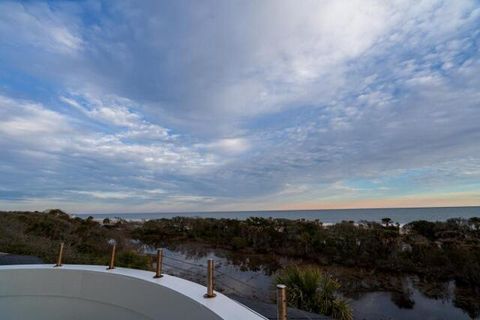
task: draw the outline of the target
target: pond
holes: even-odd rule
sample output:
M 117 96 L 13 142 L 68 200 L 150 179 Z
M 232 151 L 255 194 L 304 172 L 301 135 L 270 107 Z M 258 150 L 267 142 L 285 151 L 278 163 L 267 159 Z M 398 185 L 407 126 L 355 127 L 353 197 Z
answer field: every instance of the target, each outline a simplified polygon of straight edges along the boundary
M 357 299 L 351 301 L 351 305 L 354 311 L 355 319 L 398 319 L 421 320 L 458 319 L 470 319 L 467 313 L 455 307 L 450 299 L 435 299 L 427 297 L 413 286 L 409 288 L 410 293 L 409 298 L 413 303 L 412 307 L 407 308 L 400 306 L 396 303 L 395 294 L 388 292 L 372 292 L 366 293 Z

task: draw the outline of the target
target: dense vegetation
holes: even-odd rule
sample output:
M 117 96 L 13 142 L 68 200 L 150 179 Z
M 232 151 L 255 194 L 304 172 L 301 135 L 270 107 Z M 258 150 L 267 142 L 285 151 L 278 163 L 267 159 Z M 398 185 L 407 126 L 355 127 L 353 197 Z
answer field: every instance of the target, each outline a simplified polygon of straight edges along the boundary
M 65 243 L 64 256 L 65 263 L 95 264 L 108 264 L 112 241 L 116 242 L 118 248 L 117 265 L 121 266 L 141 268 L 149 268 L 149 259 L 137 253 L 137 245 L 130 240 L 131 224 L 120 221 L 113 225 L 103 225 L 92 219 L 73 218 L 60 210 L 51 210 L 47 212 L 8 212 L 0 213 L 0 252 L 4 252 L 27 255 L 31 255 L 39 257 L 46 262 L 55 263 L 60 242 Z
M 246 220 L 214 219 L 203 219 L 178 217 L 172 219 L 150 220 L 132 232 L 134 237 L 145 243 L 158 246 L 185 241 L 200 241 L 215 246 L 255 253 L 273 253 L 286 257 L 301 258 L 320 265 L 338 265 L 421 275 L 443 280 L 454 279 L 464 284 L 480 286 L 480 218 L 473 218 L 469 220 L 453 219 L 443 222 L 416 221 L 401 227 L 394 225 L 386 218 L 383 224 L 371 222 L 360 223 L 344 222 L 329 226 L 324 225 L 318 221 L 252 218 Z
M 443 295 L 441 288 L 446 281 L 456 281 L 454 304 L 469 312 L 472 319 L 480 314 L 480 218 L 462 219 L 451 219 L 445 222 L 416 221 L 400 227 L 387 218 L 381 223 L 369 222 L 358 223 L 344 222 L 333 225 L 325 225 L 318 221 L 252 218 L 245 220 L 188 218 L 184 217 L 154 220 L 143 223 L 128 222 L 121 220 L 99 222 L 92 219 L 74 218 L 59 210 L 51 210 L 47 212 L 0 212 L 0 252 L 5 252 L 38 256 L 46 262 L 54 263 L 60 242 L 65 242 L 64 263 L 108 264 L 112 239 L 118 244 L 117 265 L 145 269 L 151 268 L 150 259 L 141 254 L 142 244 L 158 247 L 168 247 L 188 243 L 201 243 L 209 247 L 226 249 L 230 252 L 240 253 L 251 256 L 278 256 L 313 265 L 338 268 L 343 267 L 356 271 L 350 275 L 341 275 L 343 293 L 362 291 L 358 284 L 363 286 L 367 277 L 373 278 L 378 287 L 367 287 L 364 291 L 386 290 L 392 292 L 392 301 L 402 307 L 411 308 L 414 303 L 409 297 L 407 287 L 395 277 L 402 274 L 417 276 L 422 293 L 435 298 Z M 349 276 L 360 281 L 347 282 Z M 392 275 L 381 278 L 380 274 Z
M 287 257 L 322 266 L 340 266 L 353 269 L 355 281 L 350 282 L 343 278 L 341 283 L 347 283 L 350 288 L 344 288 L 343 292 L 348 294 L 356 291 L 392 291 L 392 301 L 401 308 L 412 308 L 415 302 L 411 298 L 411 292 L 398 275 L 417 275 L 421 292 L 434 298 L 445 293 L 433 288 L 442 286 L 447 281 L 456 281 L 453 303 L 467 312 L 472 319 L 480 316 L 480 218 L 462 219 L 451 219 L 445 222 L 416 221 L 401 227 L 387 218 L 383 219 L 382 223 L 368 222 L 359 223 L 345 222 L 327 226 L 318 221 L 252 218 L 246 220 L 208 219 L 178 217 L 171 219 L 164 219 L 148 221 L 133 231 L 134 238 L 155 246 L 167 246 L 178 243 L 191 242 L 202 242 L 214 247 L 220 247 L 236 252 L 251 253 Z M 360 288 L 369 277 L 372 281 L 364 288 Z M 381 278 L 378 274 L 392 275 Z
M 290 305 L 295 307 L 301 309 L 330 316 L 335 319 L 344 320 L 353 320 L 352 311 L 345 299 L 340 296 L 338 291 L 340 284 L 333 278 L 315 266 L 289 266 L 280 272 L 276 279 L 277 284 L 285 284 L 288 288 L 288 293 L 287 298 Z

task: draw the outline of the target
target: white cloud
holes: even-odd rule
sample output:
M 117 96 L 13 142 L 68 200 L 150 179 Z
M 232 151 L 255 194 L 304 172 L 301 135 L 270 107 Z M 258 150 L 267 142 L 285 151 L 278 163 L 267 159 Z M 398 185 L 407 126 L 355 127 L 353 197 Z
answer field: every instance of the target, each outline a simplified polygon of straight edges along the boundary
M 144 189 L 140 190 L 130 189 L 132 190 L 110 191 L 102 191 L 98 190 L 94 191 L 86 190 L 73 190 L 69 191 L 70 193 L 87 196 L 87 197 L 99 199 L 104 200 L 112 199 L 113 200 L 139 200 L 154 199 L 158 197 L 163 197 L 163 195 L 168 194 L 168 191 L 161 189 Z
M 114 96 L 101 97 L 93 96 L 89 93 L 84 95 L 80 95 L 69 97 L 61 96 L 60 100 L 74 108 L 93 120 L 99 121 L 107 125 L 112 126 L 122 127 L 127 129 L 117 134 L 117 138 L 142 139 L 155 139 L 170 140 L 175 139 L 176 136 L 169 133 L 169 130 L 161 126 L 153 124 L 143 119 L 141 115 L 131 110 L 135 108 L 135 104 L 131 100 Z
M 171 196 L 168 198 L 174 202 L 187 203 L 193 202 L 196 203 L 207 203 L 214 202 L 216 199 L 213 197 L 202 196 L 192 195 L 173 195 L 175 196 Z
M 218 152 L 228 154 L 237 155 L 245 152 L 249 150 L 250 144 L 247 139 L 243 138 L 223 138 L 225 139 L 220 139 L 210 143 L 204 144 L 199 144 L 195 145 L 197 148 L 210 150 L 213 152 Z
M 0 22 L 0 34 L 3 40 L 17 46 L 22 46 L 27 45 L 36 48 L 41 48 L 51 53 L 64 54 L 74 54 L 81 50 L 84 44 L 82 38 L 75 29 L 73 19 L 69 16 L 64 16 L 59 12 L 53 12 L 47 4 L 41 3 L 25 4 L 6 1 L 0 3 L 0 12 L 2 12 Z M 15 35 L 14 37 L 9 35 Z
M 15 100 L 4 96 L 0 96 L 0 118 L 2 122 L 2 126 L 0 128 L 5 134 L 18 135 L 30 135 L 54 133 L 59 133 L 68 129 L 65 123 L 65 118 L 56 112 L 45 109 L 41 105 L 29 102 L 24 102 L 20 104 Z
M 476 1 L 306 1 L 263 1 L 259 3 L 173 3 L 167 16 L 161 3 L 154 1 L 125 1 L 112 3 L 104 12 L 90 4 L 0 3 L 0 60 L 13 74 L 23 85 L 5 84 L 1 90 L 20 93 L 44 104 L 0 96 L 0 146 L 4 152 L 0 161 L 0 177 L 32 193 L 24 196 L 33 199 L 43 192 L 50 195 L 66 190 L 80 190 L 78 195 L 101 200 L 111 199 L 137 206 L 145 199 L 145 208 L 206 208 L 226 206 L 247 208 L 243 202 L 265 208 L 272 202 L 296 199 L 365 195 L 366 191 L 350 187 L 349 179 L 377 179 L 430 168 L 422 183 L 411 180 L 414 185 L 440 186 L 449 180 L 461 185 L 470 184 L 477 176 L 479 157 L 480 88 L 478 47 L 480 10 Z M 63 93 L 60 105 L 54 101 L 59 93 Z M 383 185 L 376 189 L 381 193 L 389 188 Z M 30 181 L 25 172 L 33 172 Z M 84 16 L 96 17 L 87 21 Z
M 82 103 L 73 98 L 65 97 L 59 97 L 62 101 L 72 106 L 89 117 L 112 125 L 126 127 L 137 127 L 143 124 L 140 116 L 127 108 L 133 104 L 127 99 L 115 97 L 108 97 L 104 100 L 97 97 L 93 97 L 90 95 L 86 95 L 81 97 L 85 106 L 82 106 Z
M 17 143 L 13 148 L 25 151 L 56 152 L 60 155 L 72 155 L 106 160 L 120 164 L 131 162 L 138 166 L 155 171 L 190 172 L 214 165 L 214 158 L 207 154 L 201 154 L 184 145 L 179 141 L 164 141 L 167 130 L 141 121 L 136 116 L 127 130 L 115 134 L 80 126 L 70 117 L 48 109 L 41 105 L 0 96 L 0 114 L 4 114 L 0 121 L 1 143 L 5 145 Z M 160 130 L 159 135 L 162 139 L 155 141 L 125 141 L 125 137 L 131 138 L 137 131 L 146 129 L 150 134 L 156 130 Z M 133 133 L 128 129 L 133 127 Z
M 136 196 L 136 194 L 129 192 L 115 192 L 95 191 L 74 191 L 73 193 L 90 196 L 91 197 L 99 199 L 115 199 L 119 200 L 128 199 Z

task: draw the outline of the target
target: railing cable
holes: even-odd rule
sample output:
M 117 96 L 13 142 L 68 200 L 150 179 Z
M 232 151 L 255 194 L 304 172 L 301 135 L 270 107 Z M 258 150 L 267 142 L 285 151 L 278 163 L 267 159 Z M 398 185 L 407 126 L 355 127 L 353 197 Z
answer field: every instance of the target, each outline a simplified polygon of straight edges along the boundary
M 200 268 L 206 268 L 206 265 L 197 264 L 182 260 L 183 259 L 173 258 L 175 257 L 165 255 L 164 258 L 166 258 L 172 260 L 189 265 L 194 266 Z

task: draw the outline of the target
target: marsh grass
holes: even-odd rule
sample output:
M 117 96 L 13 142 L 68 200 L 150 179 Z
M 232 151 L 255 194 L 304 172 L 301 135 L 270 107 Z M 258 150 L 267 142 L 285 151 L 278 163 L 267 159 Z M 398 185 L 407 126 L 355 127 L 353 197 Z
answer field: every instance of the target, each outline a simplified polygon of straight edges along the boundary
M 289 305 L 308 311 L 319 313 L 341 320 L 353 320 L 352 311 L 347 301 L 343 298 L 339 296 L 338 292 L 340 285 L 337 281 L 317 267 L 313 266 L 289 266 L 282 271 L 276 278 L 276 282 L 286 285 L 288 289 L 287 294 Z

